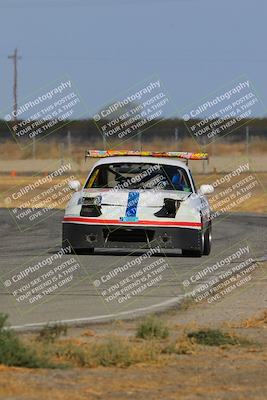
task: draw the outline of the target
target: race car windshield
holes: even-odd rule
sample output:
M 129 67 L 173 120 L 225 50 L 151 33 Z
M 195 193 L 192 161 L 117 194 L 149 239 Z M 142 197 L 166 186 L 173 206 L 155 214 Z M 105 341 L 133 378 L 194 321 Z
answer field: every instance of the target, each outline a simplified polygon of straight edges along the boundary
M 112 164 L 104 164 L 95 168 L 86 183 L 85 188 L 108 188 L 117 190 L 124 189 L 147 189 L 170 190 L 176 190 L 189 192 L 193 192 L 189 177 L 185 169 L 176 166 L 156 164 L 136 163 L 114 163 Z

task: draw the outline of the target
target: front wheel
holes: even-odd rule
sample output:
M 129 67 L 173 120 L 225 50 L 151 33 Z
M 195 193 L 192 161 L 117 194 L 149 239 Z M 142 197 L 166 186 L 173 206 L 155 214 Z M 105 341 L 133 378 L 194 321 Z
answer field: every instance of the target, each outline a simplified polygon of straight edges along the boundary
M 182 249 L 182 254 L 183 256 L 192 257 L 200 257 L 202 256 L 202 252 L 199 250 L 194 250 Z
M 203 255 L 209 255 L 211 251 L 211 250 L 212 232 L 211 223 L 205 232 L 204 237 Z
M 211 224 L 209 224 L 209 225 L 205 232 L 203 233 L 202 231 L 201 236 L 201 249 L 197 250 L 194 250 L 182 249 L 182 254 L 183 256 L 194 257 L 200 257 L 203 255 L 209 255 L 211 251 L 211 244 L 212 236 L 211 231 L 212 233 Z

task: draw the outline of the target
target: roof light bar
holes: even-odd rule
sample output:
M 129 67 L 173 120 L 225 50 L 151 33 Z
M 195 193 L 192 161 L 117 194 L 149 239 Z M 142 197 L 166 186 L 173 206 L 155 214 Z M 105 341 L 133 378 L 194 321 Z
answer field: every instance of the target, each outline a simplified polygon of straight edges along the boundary
M 92 158 L 101 158 L 119 156 L 140 156 L 144 157 L 148 156 L 153 157 L 162 157 L 177 158 L 187 160 L 208 160 L 208 153 L 203 153 L 183 152 L 179 152 L 175 151 L 171 152 L 144 151 L 124 150 L 87 150 L 85 154 L 85 158 L 89 157 Z

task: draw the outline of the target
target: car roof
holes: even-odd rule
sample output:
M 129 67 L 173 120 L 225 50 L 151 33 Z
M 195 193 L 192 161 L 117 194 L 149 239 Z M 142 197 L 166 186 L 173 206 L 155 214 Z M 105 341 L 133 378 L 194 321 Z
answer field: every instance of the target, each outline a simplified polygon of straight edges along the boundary
M 141 163 L 158 164 L 175 166 L 183 168 L 188 171 L 189 169 L 184 162 L 175 159 L 169 158 L 157 157 L 129 156 L 123 156 L 121 157 L 116 156 L 112 157 L 108 157 L 100 159 L 99 161 L 94 164 L 94 167 L 101 165 L 107 164 L 124 163 L 130 162 L 131 163 Z

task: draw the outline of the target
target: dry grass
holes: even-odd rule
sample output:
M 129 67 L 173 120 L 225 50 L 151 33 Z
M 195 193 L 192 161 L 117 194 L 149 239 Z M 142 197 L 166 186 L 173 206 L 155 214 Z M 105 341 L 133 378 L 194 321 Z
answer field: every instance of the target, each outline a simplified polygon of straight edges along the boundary
M 189 338 L 186 334 L 182 334 L 180 338 L 173 341 L 169 343 L 162 349 L 162 353 L 172 355 L 170 354 L 182 355 L 189 354 L 187 355 L 192 355 L 197 353 L 198 347 L 197 349 L 197 344 L 193 341 L 189 339 Z
M 179 339 L 173 343 L 165 340 L 143 340 L 112 335 L 108 335 L 100 338 L 91 338 L 88 340 L 81 338 L 76 338 L 60 339 L 50 343 L 37 341 L 31 343 L 38 356 L 47 358 L 53 365 L 84 368 L 109 367 L 114 366 L 123 368 L 138 364 L 158 362 L 160 363 L 163 359 L 172 354 L 186 354 L 193 353 L 188 349 L 194 347 L 194 345 Z
M 265 311 L 259 316 L 257 315 L 247 319 L 238 324 L 231 324 L 231 327 L 234 328 L 267 328 L 267 311 Z
M 49 159 L 60 159 L 63 153 L 64 157 L 70 157 L 74 160 L 80 162 L 84 157 L 85 150 L 90 148 L 103 149 L 103 141 L 97 141 L 99 142 L 84 141 L 81 143 L 73 143 L 71 149 L 71 155 L 68 151 L 67 145 L 55 140 L 36 142 L 36 159 L 47 159 L 49 154 Z M 187 138 L 175 143 L 169 140 L 158 139 L 151 141 L 145 142 L 141 145 L 143 150 L 168 151 L 195 151 L 197 152 L 203 150 L 195 140 L 190 138 Z M 219 140 L 214 143 L 207 146 L 206 150 L 209 154 L 214 156 L 219 155 L 226 155 L 233 154 L 237 156 L 240 156 L 244 154 L 246 150 L 246 146 L 245 142 L 237 142 L 229 143 Z M 1 147 L 1 160 L 22 159 L 32 159 L 32 145 L 23 150 L 12 140 L 7 140 L 0 145 Z M 255 137 L 251 140 L 250 147 L 250 154 L 267 154 L 267 140 Z M 121 146 L 116 146 L 116 149 L 125 149 L 134 150 L 139 149 L 140 145 L 137 140 L 122 142 Z
M 177 327 L 177 325 L 170 327 L 168 331 L 169 336 L 164 333 L 165 322 L 151 315 L 141 323 L 136 323 L 136 331 L 135 335 L 125 336 L 114 334 L 103 335 L 99 336 L 87 335 L 88 330 L 82 331 L 78 337 L 72 337 L 60 338 L 61 334 L 67 335 L 66 327 L 53 326 L 45 327 L 39 334 L 22 336 L 22 341 L 27 348 L 31 348 L 31 350 L 40 360 L 46 360 L 52 366 L 56 366 L 62 368 L 82 368 L 113 367 L 125 368 L 133 365 L 157 363 L 158 364 L 169 362 L 175 357 L 183 355 L 195 355 L 202 351 L 204 346 L 224 346 L 228 344 L 238 346 L 247 346 L 251 344 L 247 339 L 238 336 L 231 330 L 226 330 L 202 328 L 196 325 L 190 327 L 186 325 Z M 145 326 L 145 335 L 140 335 L 140 326 L 143 334 Z

